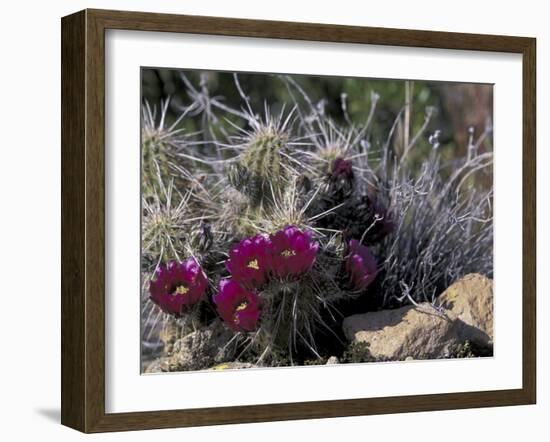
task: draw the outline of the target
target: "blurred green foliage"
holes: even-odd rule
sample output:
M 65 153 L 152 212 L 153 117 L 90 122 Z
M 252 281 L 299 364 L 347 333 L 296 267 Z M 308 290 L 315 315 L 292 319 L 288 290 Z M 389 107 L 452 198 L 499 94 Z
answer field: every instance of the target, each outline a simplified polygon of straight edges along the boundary
M 377 113 L 377 121 L 388 122 L 381 130 L 386 132 L 403 105 L 405 94 L 405 81 L 354 78 L 295 75 L 295 79 L 315 103 L 325 100 L 326 110 L 336 121 L 344 123 L 344 116 L 341 103 L 341 93 L 347 94 L 348 112 L 353 122 L 365 122 L 369 112 L 372 92 L 378 93 L 380 97 Z M 143 69 L 142 97 L 152 103 L 156 103 L 169 97 L 173 100 L 172 112 L 180 105 L 186 105 L 186 89 L 180 78 L 180 71 L 169 69 Z M 255 109 L 263 109 L 265 102 L 277 108 L 283 103 L 290 103 L 292 100 L 286 86 L 277 76 L 269 74 L 257 74 L 239 73 L 239 80 Z M 224 97 L 226 102 L 239 109 L 243 104 L 235 85 L 232 73 L 222 72 L 184 71 L 189 80 L 198 88 L 201 80 L 205 81 L 211 96 Z M 427 106 L 441 107 L 441 96 L 437 83 L 432 82 L 416 81 L 414 85 L 414 102 L 421 110 Z M 420 127 L 423 120 L 423 112 L 416 112 L 412 129 Z
M 444 159 L 449 161 L 465 152 L 468 141 L 469 127 L 474 127 L 476 137 L 483 132 L 488 121 L 492 120 L 492 85 L 467 84 L 416 80 L 408 82 L 411 97 L 409 140 L 419 131 L 424 122 L 427 108 L 431 108 L 433 112 L 429 125 L 416 144 L 415 152 L 410 156 L 409 161 L 420 161 L 430 150 L 428 138 L 436 129 L 440 131 L 441 154 Z M 398 79 L 351 78 L 307 75 L 292 75 L 293 79 L 300 85 L 314 104 L 320 106 L 337 123 L 345 125 L 346 121 L 342 104 L 344 95 L 349 116 L 353 124 L 360 125 L 366 122 L 371 106 L 372 92 L 378 94 L 379 98 L 370 133 L 371 152 L 380 150 L 399 112 L 405 107 L 407 81 Z M 167 121 L 175 120 L 183 108 L 194 101 L 181 77 L 182 73 L 200 93 L 205 91 L 209 96 L 237 110 L 244 109 L 244 103 L 235 84 L 232 72 L 199 71 L 189 70 L 144 68 L 142 72 L 142 99 L 157 107 L 162 100 L 171 99 Z M 239 81 L 255 112 L 262 113 L 266 103 L 275 115 L 285 104 L 288 111 L 296 99 L 303 106 L 304 100 L 295 90 L 292 97 L 285 83 L 278 74 L 239 73 Z M 184 124 L 188 133 L 202 130 L 205 114 L 200 114 L 193 118 L 186 118 Z M 227 119 L 242 125 L 243 121 L 215 109 L 222 118 L 214 124 L 210 123 L 209 127 L 230 129 Z M 400 121 L 392 142 L 394 151 L 403 150 L 403 126 Z M 481 151 L 492 150 L 492 138 L 488 136 L 481 147 Z

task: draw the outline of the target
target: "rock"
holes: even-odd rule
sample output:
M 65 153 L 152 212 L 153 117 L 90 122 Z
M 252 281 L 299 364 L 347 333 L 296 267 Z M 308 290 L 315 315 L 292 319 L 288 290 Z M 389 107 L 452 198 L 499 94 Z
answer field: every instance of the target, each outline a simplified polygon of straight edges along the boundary
M 340 363 L 338 358 L 336 356 L 333 356 L 329 357 L 326 363 L 326 365 L 335 365 Z
M 159 338 L 163 345 L 163 351 L 165 355 L 169 355 L 173 352 L 173 347 L 177 339 L 181 338 L 181 329 L 175 320 L 171 319 L 164 326 L 160 332 Z
M 178 339 L 173 344 L 170 353 L 154 361 L 146 368 L 145 373 L 151 373 L 173 371 L 177 371 L 198 370 L 210 367 L 214 364 L 229 360 L 234 357 L 235 349 L 234 345 L 225 346 L 231 339 L 233 335 L 232 331 L 227 330 L 220 321 L 216 320 L 206 328 L 197 330 Z
M 210 370 L 218 371 L 223 370 L 230 370 L 241 369 L 252 368 L 256 367 L 254 364 L 250 363 L 234 361 L 235 362 L 227 362 L 219 364 L 211 368 Z
M 439 301 L 444 308 L 448 311 L 448 315 L 453 318 L 457 318 L 470 327 L 464 327 L 463 334 L 463 340 L 469 340 L 481 345 L 492 345 L 493 339 L 493 283 L 491 279 L 479 274 L 469 274 L 459 280 L 453 284 L 439 297 Z
M 403 360 L 409 357 L 416 359 L 430 359 L 447 357 L 452 347 L 459 339 L 459 331 L 461 327 L 438 311 L 430 303 L 425 303 L 418 306 L 407 306 L 397 309 L 366 313 L 345 318 L 343 324 L 344 332 L 347 338 L 355 342 L 367 342 L 372 356 L 379 360 Z
M 462 278 L 450 286 L 439 298 L 441 307 L 437 309 L 427 302 L 416 306 L 406 306 L 398 309 L 373 312 L 351 316 L 344 319 L 343 328 L 346 337 L 354 343 L 364 342 L 368 344 L 371 355 L 378 360 L 434 359 L 450 357 L 457 346 L 470 341 L 477 345 L 491 349 L 493 337 L 493 307 L 492 280 L 478 274 L 471 274 Z
M 160 357 L 152 362 L 145 368 L 144 373 L 148 374 L 155 373 L 169 372 L 173 371 L 177 371 L 177 367 L 173 362 L 171 357 Z

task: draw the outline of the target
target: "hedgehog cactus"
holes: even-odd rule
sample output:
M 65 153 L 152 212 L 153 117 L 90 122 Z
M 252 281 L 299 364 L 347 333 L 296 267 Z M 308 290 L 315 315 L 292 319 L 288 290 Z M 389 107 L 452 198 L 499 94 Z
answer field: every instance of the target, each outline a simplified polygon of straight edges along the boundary
M 142 112 L 141 147 L 142 187 L 142 196 L 148 199 L 161 194 L 162 183 L 168 183 L 178 176 L 171 171 L 170 163 L 175 161 L 177 146 L 180 136 L 181 130 L 171 130 L 171 128 L 165 126 L 165 121 L 166 113 L 168 109 L 169 101 L 165 101 L 161 107 L 160 118 L 158 118 L 156 108 L 151 108 L 147 102 L 143 107 Z
M 166 142 L 162 141 L 162 137 L 157 133 L 149 133 L 143 130 L 142 139 L 142 146 L 141 150 L 142 156 L 142 195 L 147 198 L 154 196 L 152 195 L 159 190 L 159 180 L 168 181 L 171 177 L 168 158 L 168 152 L 169 147 Z
M 230 172 L 229 179 L 233 186 L 249 197 L 250 202 L 255 206 L 271 202 L 280 195 L 287 177 L 288 161 L 287 145 L 289 138 L 286 132 L 278 128 L 275 123 L 271 122 L 265 125 L 260 124 L 255 132 L 251 135 L 245 150 Z
M 142 111 L 141 150 L 142 196 L 147 199 L 158 197 L 164 198 L 162 190 L 163 184 L 173 181 L 176 189 L 189 190 L 198 188 L 197 176 L 190 171 L 196 166 L 192 152 L 197 144 L 190 140 L 190 135 L 186 134 L 184 128 L 178 127 L 179 122 L 187 114 L 183 113 L 172 125 L 167 125 L 167 116 L 170 100 L 166 100 L 161 105 L 159 116 L 155 107 L 151 108 L 146 101 Z M 179 194 L 175 192 L 174 197 L 178 198 Z
M 178 260 L 186 242 L 188 233 L 184 226 L 187 208 L 187 199 L 182 199 L 179 203 L 175 203 L 173 181 L 166 188 L 161 181 L 159 193 L 155 189 L 150 197 L 142 196 L 142 245 L 143 263 L 148 267 L 153 267 L 160 263 L 166 263 L 171 260 Z

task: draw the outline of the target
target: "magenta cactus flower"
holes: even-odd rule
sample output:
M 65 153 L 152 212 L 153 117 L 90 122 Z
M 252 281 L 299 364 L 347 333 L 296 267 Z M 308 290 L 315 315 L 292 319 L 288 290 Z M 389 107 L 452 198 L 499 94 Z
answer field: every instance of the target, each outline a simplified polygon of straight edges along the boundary
M 236 331 L 253 331 L 257 326 L 260 316 L 260 301 L 258 295 L 253 291 L 248 290 L 244 288 L 232 279 L 222 279 L 219 284 L 219 292 L 213 298 L 215 305 L 220 316 L 228 327 Z
M 176 316 L 180 316 L 186 311 L 199 302 L 205 294 L 208 284 L 207 278 L 200 266 L 194 258 L 190 258 L 180 263 L 172 260 L 168 265 L 159 267 L 150 283 L 150 299 L 156 304 L 165 312 Z
M 348 254 L 345 265 L 349 278 L 349 283 L 353 290 L 364 290 L 372 283 L 378 273 L 377 262 L 368 247 L 361 245 L 356 239 L 351 239 L 348 244 Z
M 307 231 L 303 232 L 297 227 L 290 225 L 270 236 L 273 245 L 272 266 L 273 273 L 280 278 L 296 277 L 308 271 L 314 264 L 319 247 L 318 243 L 312 240 L 311 233 Z
M 354 176 L 352 161 L 339 157 L 334 160 L 332 164 L 331 171 L 331 177 L 333 180 L 344 179 L 349 180 L 353 180 Z
M 346 199 L 351 196 L 354 185 L 354 173 L 352 161 L 339 157 L 334 159 L 330 165 L 328 176 L 328 186 L 326 195 L 332 203 Z
M 259 234 L 255 236 L 241 240 L 238 245 L 231 249 L 229 253 L 230 259 L 225 263 L 234 280 L 246 288 L 251 289 L 260 287 L 267 281 L 268 273 L 270 269 L 271 263 L 272 244 L 270 238 L 264 235 Z

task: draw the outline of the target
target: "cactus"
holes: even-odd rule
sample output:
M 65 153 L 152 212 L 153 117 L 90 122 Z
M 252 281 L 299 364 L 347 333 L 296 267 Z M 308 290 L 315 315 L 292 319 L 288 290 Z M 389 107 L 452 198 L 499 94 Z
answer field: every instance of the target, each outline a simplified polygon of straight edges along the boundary
M 207 193 L 206 189 L 200 185 L 201 174 L 209 172 L 211 168 L 199 158 L 191 155 L 201 143 L 192 140 L 193 134 L 187 134 L 184 128 L 179 126 L 180 122 L 187 116 L 187 111 L 182 112 L 172 124 L 168 126 L 167 117 L 170 100 L 165 100 L 160 107 L 160 114 L 146 102 L 142 108 L 141 152 L 141 173 L 142 195 L 145 199 L 150 200 L 158 197 L 162 198 L 166 196 L 162 188 L 166 183 L 174 182 L 174 188 L 181 192 L 175 192 L 173 196 L 177 203 L 179 198 L 184 191 L 193 191 L 192 204 L 196 192 Z
M 151 271 L 160 263 L 166 263 L 171 260 L 180 260 L 180 255 L 184 250 L 189 232 L 185 225 L 185 221 L 188 198 L 174 197 L 177 193 L 173 186 L 173 180 L 167 187 L 159 180 L 159 193 L 154 187 L 151 196 L 142 196 L 142 205 L 143 214 L 142 223 L 142 268 Z M 175 203 L 176 199 L 180 202 Z
M 260 124 L 255 132 L 251 134 L 245 150 L 237 163 L 233 165 L 229 173 L 229 179 L 232 185 L 248 197 L 253 206 L 264 204 L 271 202 L 280 195 L 288 175 L 289 162 L 285 157 L 288 153 L 287 143 L 289 139 L 288 134 L 276 127 L 275 122 L 271 121 L 267 124 Z

